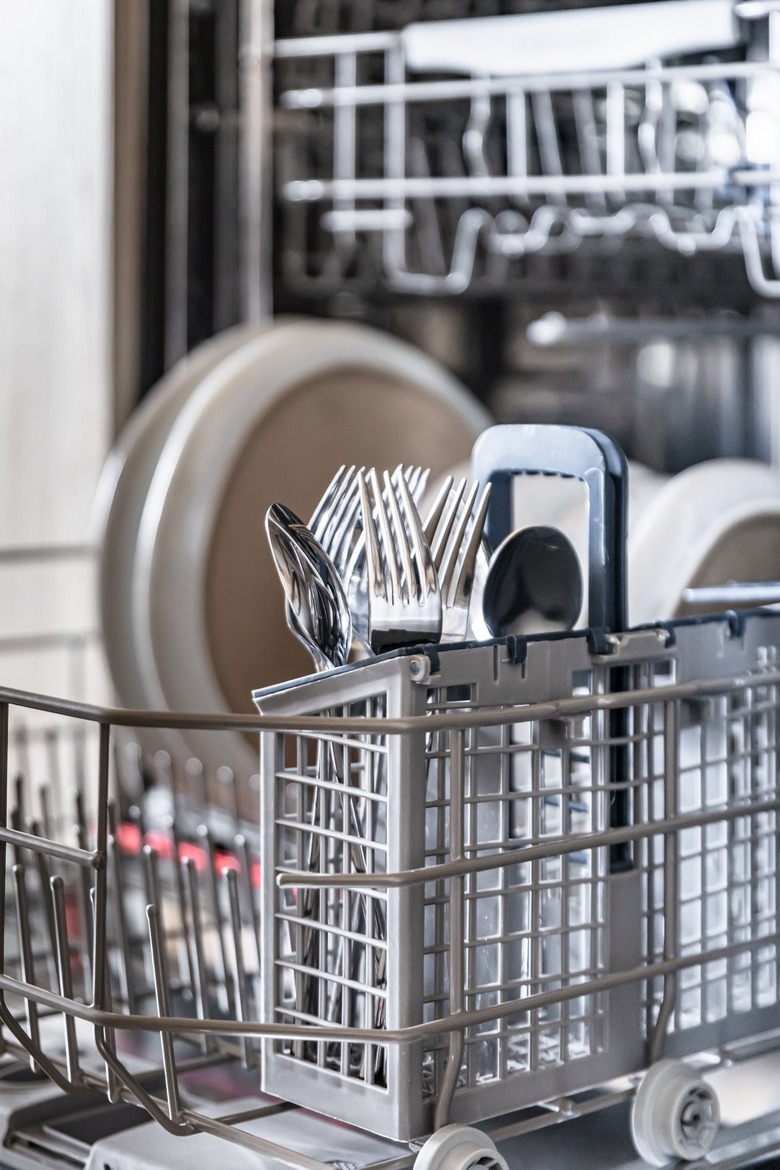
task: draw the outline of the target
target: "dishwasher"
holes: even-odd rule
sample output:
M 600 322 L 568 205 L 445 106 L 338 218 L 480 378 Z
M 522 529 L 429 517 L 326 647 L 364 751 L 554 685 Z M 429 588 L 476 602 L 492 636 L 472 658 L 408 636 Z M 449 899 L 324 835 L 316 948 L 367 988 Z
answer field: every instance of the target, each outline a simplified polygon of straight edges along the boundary
M 588 627 L 574 632 L 405 649 L 254 693 L 259 716 L 131 712 L 3 688 L 0 692 L 3 821 L 2 974 L 4 1161 L 9 1165 L 172 1166 L 206 1155 L 244 1165 L 459 1168 L 565 1163 L 586 1141 L 599 1165 L 743 1165 L 775 1155 L 778 1147 L 777 736 L 780 618 L 771 608 L 622 629 L 620 526 L 594 497 L 591 510 L 612 547 L 590 570 Z M 251 735 L 258 745 L 259 826 L 235 807 L 235 785 L 147 748 L 159 728 Z M 77 672 L 89 640 L 73 638 L 65 649 Z M 595 574 L 610 571 L 615 588 L 599 592 Z
M 246 1167 L 502 1170 L 515 1166 L 750 1166 L 780 1153 L 778 887 L 778 736 L 780 615 L 770 608 L 626 628 L 619 508 L 607 532 L 612 554 L 593 563 L 586 630 L 387 653 L 364 663 L 256 691 L 257 716 L 127 711 L 0 687 L 1 1123 L 5 1166 L 169 1168 L 204 1158 Z M 277 42 L 279 262 L 288 290 L 373 289 L 444 298 L 502 284 L 512 265 L 648 245 L 695 265 L 704 253 L 738 260 L 759 296 L 777 297 L 776 142 L 766 138 L 767 119 L 776 116 L 778 6 L 769 0 L 688 0 L 581 11 L 571 39 L 600 47 L 586 67 L 571 68 L 563 35 L 552 60 L 527 49 L 549 12 L 406 24 L 399 31 L 288 37 Z M 259 823 L 235 799 L 231 782 L 153 748 L 159 730 L 245 736 L 256 750 Z M 63 640 L 10 641 L 0 652 L 65 654 L 74 694 L 98 635 L 92 630 Z M 591 34 L 587 22 L 608 11 L 618 32 Z M 625 52 L 639 37 L 653 53 Z

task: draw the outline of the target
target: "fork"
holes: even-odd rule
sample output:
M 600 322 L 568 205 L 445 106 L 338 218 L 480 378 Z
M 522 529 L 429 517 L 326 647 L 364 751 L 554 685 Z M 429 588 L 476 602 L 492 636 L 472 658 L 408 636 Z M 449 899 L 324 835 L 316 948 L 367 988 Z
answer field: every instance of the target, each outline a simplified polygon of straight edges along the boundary
M 311 518 L 309 526 L 332 560 L 343 579 L 350 551 L 354 543 L 357 530 L 356 522 L 359 503 L 357 480 L 358 468 L 344 465 L 339 470 L 324 494 Z
M 327 489 L 311 520 L 309 525 L 333 562 L 337 572 L 343 580 L 353 615 L 353 656 L 359 658 L 371 653 L 367 644 L 368 628 L 364 537 L 360 520 L 361 500 L 357 475 L 365 468 L 341 466 Z M 415 502 L 421 498 L 427 485 L 429 470 L 421 467 L 398 465 L 390 477 L 394 482 L 402 477 L 406 479 Z
M 366 561 L 368 642 L 375 654 L 397 646 L 439 641 L 442 625 L 442 601 L 433 557 L 424 533 L 420 516 L 405 477 L 401 474 L 394 479 L 385 471 L 383 475 L 384 493 L 380 487 L 376 471 L 372 468 L 368 473 L 358 472 Z
M 343 465 L 337 472 L 316 508 L 309 523 L 310 528 L 333 562 L 340 576 L 347 582 L 349 572 L 363 572 L 363 538 L 360 523 L 360 496 L 358 484 L 358 474 L 366 469 Z M 394 482 L 402 476 L 406 479 L 415 503 L 419 503 L 427 485 L 430 470 L 420 467 L 397 465 L 391 476 Z
M 468 480 L 463 477 L 456 486 L 452 476 L 447 476 L 424 522 L 424 533 L 429 543 L 438 577 L 442 601 L 442 642 L 461 641 L 469 636 L 488 637 L 489 631 L 483 632 L 479 625 L 481 618 L 481 596 L 487 573 L 489 554 L 483 535 L 492 484 L 486 483 L 478 500 L 479 484 L 473 482 L 464 501 Z

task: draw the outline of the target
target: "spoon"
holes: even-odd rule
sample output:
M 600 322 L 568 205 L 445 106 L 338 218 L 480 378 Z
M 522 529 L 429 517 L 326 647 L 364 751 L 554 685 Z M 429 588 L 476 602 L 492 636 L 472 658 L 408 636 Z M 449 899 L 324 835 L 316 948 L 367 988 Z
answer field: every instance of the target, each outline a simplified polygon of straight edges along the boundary
M 266 530 L 275 564 L 285 593 L 287 623 L 292 632 L 311 654 L 317 672 L 344 665 L 349 655 L 352 639 L 352 621 L 343 584 L 332 562 L 304 522 L 285 506 L 279 503 L 271 505 L 266 515 Z
M 352 620 L 343 584 L 331 560 L 305 523 L 283 504 L 270 505 L 266 515 L 266 529 L 272 553 L 286 595 L 286 615 L 289 628 L 311 653 L 317 670 L 322 671 L 346 664 L 352 641 Z M 366 839 L 365 828 L 358 808 L 351 794 L 347 800 L 351 839 L 349 849 L 355 873 L 367 872 L 367 859 L 362 842 Z M 337 782 L 347 784 L 348 760 L 343 746 L 331 741 L 326 744 L 320 741 L 318 745 L 318 770 L 326 775 L 326 758 Z M 319 867 L 319 840 L 316 833 L 311 833 L 307 848 L 306 869 L 315 870 Z M 332 990 L 327 1007 L 328 1018 L 337 1019 L 341 1014 L 341 987 L 338 983 Z M 383 908 L 372 898 L 374 926 L 378 938 L 386 938 L 386 922 Z M 303 917 L 314 916 L 313 890 L 304 891 Z M 325 794 L 317 789 L 312 814 L 315 825 L 321 815 L 319 804 Z M 384 959 L 380 951 L 375 976 L 380 986 L 384 978 Z M 308 947 L 319 938 L 315 930 L 304 944 Z M 309 984 L 303 994 L 304 1002 L 313 988 Z M 343 952 L 344 940 L 339 940 L 339 955 Z M 375 1026 L 381 1026 L 382 1018 L 375 1018 Z M 310 975 L 304 979 L 310 984 Z
M 578 555 L 568 538 L 557 528 L 539 525 L 521 529 L 509 534 L 496 550 L 490 561 L 483 596 L 483 617 L 494 637 L 571 630 L 578 617 L 582 604 L 582 576 Z

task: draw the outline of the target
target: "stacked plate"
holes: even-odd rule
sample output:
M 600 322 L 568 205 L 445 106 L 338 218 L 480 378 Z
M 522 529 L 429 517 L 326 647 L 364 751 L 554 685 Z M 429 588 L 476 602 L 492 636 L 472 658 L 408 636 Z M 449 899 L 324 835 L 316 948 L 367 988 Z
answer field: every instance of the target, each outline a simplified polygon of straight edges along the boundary
M 628 553 L 629 575 L 629 616 L 632 625 L 709 612 L 707 608 L 686 606 L 682 599 L 685 588 L 723 585 L 735 581 L 780 581 L 780 475 L 777 470 L 755 460 L 719 458 L 695 465 L 659 484 L 630 533 Z M 710 606 L 710 613 L 724 606 Z
M 682 596 L 687 588 L 725 585 L 735 581 L 780 581 L 780 472 L 754 459 L 720 458 L 698 463 L 672 477 L 629 460 L 627 569 L 629 626 L 723 611 L 724 605 L 686 604 Z M 513 486 L 513 514 L 528 524 L 552 525 L 560 529 L 576 549 L 587 582 L 588 540 L 587 490 L 579 480 L 543 476 L 516 476 Z M 577 627 L 586 623 L 588 608 L 586 584 Z M 470 474 L 470 464 L 464 463 L 449 470 L 455 476 Z M 428 489 L 428 501 L 433 501 L 437 484 Z
M 468 455 L 476 436 L 490 421 L 480 405 L 453 377 L 420 351 L 381 333 L 356 324 L 290 319 L 232 330 L 203 345 L 169 373 L 140 405 L 109 456 L 98 491 L 96 510 L 100 548 L 100 605 L 107 658 L 120 704 L 137 709 L 202 712 L 252 712 L 251 691 L 310 671 L 310 662 L 285 627 L 280 589 L 262 531 L 264 512 L 273 501 L 284 499 L 300 514 L 307 516 L 340 463 L 392 466 L 400 462 L 429 465 L 435 474 Z M 224 764 L 240 777 L 256 772 L 256 745 L 237 734 L 168 733 L 161 743 L 180 762 L 196 756 L 211 772 Z

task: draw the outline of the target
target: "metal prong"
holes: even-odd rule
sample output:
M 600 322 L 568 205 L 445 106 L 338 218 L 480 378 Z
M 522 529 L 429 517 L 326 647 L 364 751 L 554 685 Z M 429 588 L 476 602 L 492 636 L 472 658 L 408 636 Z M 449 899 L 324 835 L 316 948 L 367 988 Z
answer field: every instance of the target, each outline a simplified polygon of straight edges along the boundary
M 73 989 L 66 916 L 64 881 L 60 875 L 54 875 L 50 883 L 55 925 L 58 978 L 60 994 L 66 999 L 73 1001 Z M 80 1084 L 80 1072 L 75 1019 L 67 1010 L 64 1014 L 65 1039 L 67 1074 L 71 1084 Z
M 206 964 L 197 870 L 194 860 L 188 857 L 181 864 L 188 894 L 192 931 L 193 960 L 192 969 L 192 994 L 198 1018 L 208 1019 L 210 1014 L 208 1000 L 208 973 Z M 204 1051 L 211 1051 L 214 1047 L 214 1038 L 206 1034 L 203 1038 Z
M 123 993 L 128 1012 L 134 1015 L 137 1009 L 134 984 L 132 976 L 132 961 L 125 909 L 124 893 L 127 889 L 121 850 L 116 838 L 116 814 L 113 805 L 109 810 L 109 834 L 107 840 L 107 860 L 112 880 L 110 888 L 112 895 L 115 931 L 122 968 L 124 986 Z M 108 991 L 108 980 L 105 987 Z
M 430 508 L 423 524 L 424 534 L 433 551 L 435 538 L 441 518 L 450 495 L 454 482 L 453 476 L 448 475 L 441 486 L 433 503 Z
M 12 869 L 14 881 L 22 978 L 27 984 L 35 985 L 35 976 L 33 952 L 30 929 L 29 905 L 25 877 L 25 867 L 21 864 L 15 864 Z M 31 999 L 26 996 L 24 1002 L 28 1033 L 35 1047 L 40 1047 L 40 1036 L 38 1024 L 38 1005 Z M 38 1072 L 38 1067 L 31 1055 L 29 1064 L 33 1072 Z
M 42 783 L 39 787 L 39 802 L 41 813 L 41 827 L 43 835 L 48 839 L 52 839 L 53 828 L 51 810 L 51 800 L 52 788 L 51 783 Z
M 342 480 L 347 477 L 354 468 L 341 465 L 326 488 L 309 520 L 309 527 L 315 535 L 317 539 L 321 540 L 320 530 L 323 514 L 329 511 L 332 501 L 339 492 Z
M 451 592 L 453 604 L 461 597 L 470 599 L 477 558 L 482 541 L 485 523 L 489 504 L 492 485 L 488 482 L 484 487 L 478 502 L 476 510 L 471 520 L 471 526 L 465 542 L 465 549 L 460 568 L 454 581 L 454 588 Z
M 440 569 L 444 555 L 468 482 L 466 478 L 462 478 L 452 489 L 441 518 L 434 535 L 431 547 L 434 560 L 438 571 Z
M 85 985 L 89 985 L 92 966 L 93 938 L 93 930 L 92 907 L 90 891 L 90 870 L 86 867 L 79 867 L 79 878 L 78 885 L 82 924 L 81 955 L 85 978 Z M 75 794 L 76 817 L 75 830 L 78 848 L 87 852 L 89 845 L 83 803 L 83 794 L 77 790 Z
M 211 895 L 215 927 L 219 945 L 218 950 L 221 966 L 218 993 L 222 1001 L 222 1005 L 231 1015 L 235 1009 L 233 990 L 228 975 L 229 968 L 227 946 L 224 931 L 224 924 L 221 911 L 214 844 L 210 831 L 206 825 L 200 825 L 198 832 L 206 847 L 208 862 L 208 882 Z
M 370 596 L 378 596 L 381 590 L 383 596 L 386 592 L 386 585 L 384 569 L 380 554 L 379 534 L 377 530 L 373 515 L 373 506 L 366 475 L 360 474 L 359 479 L 359 486 L 363 517 L 363 527 L 367 566 L 368 590 Z M 374 482 L 376 477 L 374 471 Z
M 157 1012 L 160 1017 L 168 1017 L 170 1013 L 168 994 L 168 982 L 162 933 L 158 908 L 150 904 L 146 909 L 150 938 L 151 954 Z M 177 1123 L 181 1121 L 181 1108 L 176 1071 L 173 1037 L 169 1031 L 161 1030 L 160 1036 L 167 1101 L 170 1119 Z
M 235 839 L 236 850 L 239 857 L 244 884 L 247 904 L 250 908 L 253 926 L 253 931 L 258 961 L 258 969 L 262 962 L 260 938 L 261 937 L 260 924 L 259 903 L 252 885 L 252 870 L 253 860 L 248 839 L 242 834 L 238 834 Z
M 417 593 L 412 557 L 407 538 L 407 530 L 399 503 L 399 496 L 402 483 L 408 492 L 408 486 L 403 475 L 398 477 L 398 487 L 394 484 L 386 471 L 383 477 L 386 500 L 389 511 L 389 523 L 390 537 L 386 545 L 387 559 L 391 574 L 397 571 L 400 564 L 399 585 L 397 589 L 398 596 L 405 587 L 407 596 L 412 597 Z
M 238 876 L 235 869 L 229 868 L 222 871 L 227 886 L 229 910 L 233 947 L 233 964 L 237 1018 L 243 1022 L 248 1021 L 249 1013 L 247 997 L 246 971 L 243 959 L 242 944 L 243 935 L 238 892 Z M 256 1056 L 252 1049 L 250 1037 L 244 1035 L 241 1039 L 244 1067 L 249 1068 L 256 1064 Z

